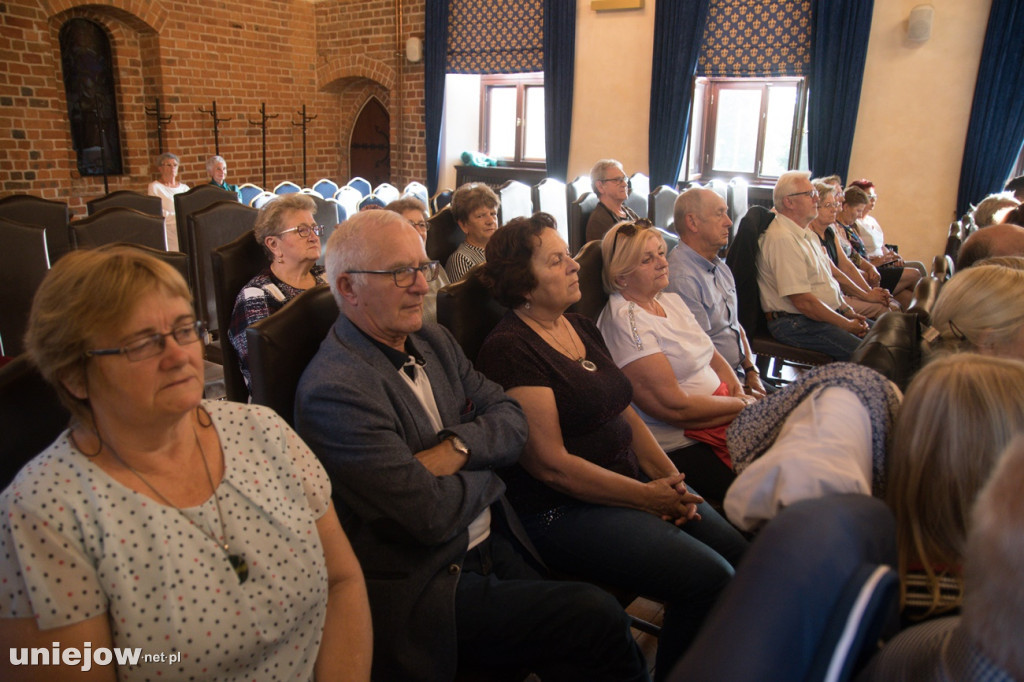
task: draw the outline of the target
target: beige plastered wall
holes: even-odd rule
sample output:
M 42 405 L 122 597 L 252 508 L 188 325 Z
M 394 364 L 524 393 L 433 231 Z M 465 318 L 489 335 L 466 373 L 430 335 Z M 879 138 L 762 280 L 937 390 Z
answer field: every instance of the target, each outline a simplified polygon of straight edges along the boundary
M 850 167 L 851 177 L 868 177 L 876 183 L 880 199 L 875 214 L 890 241 L 898 244 L 906 257 L 930 263 L 933 256 L 942 251 L 949 222 L 953 219 L 964 142 L 983 39 L 991 0 L 930 0 L 935 10 L 931 40 L 919 46 L 905 39 L 907 18 L 912 8 L 926 0 L 876 0 Z M 578 0 L 577 11 L 576 74 L 569 167 L 569 177 L 586 173 L 597 158 L 613 157 L 621 160 L 627 173 L 648 170 L 648 125 L 655 0 L 647 0 L 641 10 L 592 12 L 589 0 Z

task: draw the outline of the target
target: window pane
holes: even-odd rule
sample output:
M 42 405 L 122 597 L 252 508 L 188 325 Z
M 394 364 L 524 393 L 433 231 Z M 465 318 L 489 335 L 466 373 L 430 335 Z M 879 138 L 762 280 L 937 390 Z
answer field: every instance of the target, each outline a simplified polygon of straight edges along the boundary
M 545 129 L 544 90 L 543 86 L 529 86 L 525 90 L 526 103 L 525 101 L 524 159 L 542 160 L 546 159 L 545 136 Z
M 516 88 L 512 87 L 488 87 L 488 144 L 487 151 L 488 155 L 498 158 L 515 158 L 516 117 L 516 101 L 517 97 Z
M 795 86 L 774 86 L 769 86 L 764 151 L 761 176 L 778 177 L 788 169 L 792 133 L 793 129 L 797 90 Z
M 701 172 L 702 161 L 701 156 L 701 141 L 704 131 L 704 101 L 706 84 L 702 79 L 698 79 L 694 86 L 692 115 L 688 145 L 688 155 L 689 163 L 688 168 L 681 168 L 679 180 L 687 180 L 691 177 L 698 176 Z
M 723 89 L 718 90 L 719 101 L 714 144 L 714 170 L 745 173 L 754 173 L 761 102 L 761 89 Z

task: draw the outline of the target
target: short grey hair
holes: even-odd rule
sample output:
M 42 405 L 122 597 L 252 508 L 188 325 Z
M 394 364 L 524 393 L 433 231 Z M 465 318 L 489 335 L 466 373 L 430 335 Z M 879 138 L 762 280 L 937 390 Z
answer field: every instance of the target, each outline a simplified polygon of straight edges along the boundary
M 409 228 L 408 223 L 400 214 L 386 210 L 370 211 L 358 212 L 337 226 L 330 236 L 325 247 L 324 264 L 329 285 L 339 309 L 343 306 L 344 300 L 337 286 L 337 282 L 340 275 L 350 270 L 366 269 L 373 254 L 373 246 L 369 237 L 386 225 L 394 223 Z M 364 282 L 365 275 L 352 275 L 357 281 Z
M 180 165 L 180 160 L 178 156 L 172 153 L 166 152 L 156 157 L 155 166 L 160 167 L 164 161 L 169 160 L 173 160 Z
M 809 180 L 811 174 L 807 171 L 794 170 L 783 173 L 779 178 L 773 190 L 773 204 L 776 210 L 783 208 L 783 199 L 795 192 L 801 180 Z
M 265 243 L 266 238 L 278 234 L 283 227 L 283 222 L 285 214 L 290 211 L 308 211 L 315 214 L 317 209 L 316 204 L 309 194 L 293 193 L 291 194 L 281 195 L 268 201 L 260 210 L 255 222 L 254 231 L 254 236 L 256 240 L 264 249 L 269 259 L 273 260 L 273 255 L 267 248 Z
M 608 168 L 616 168 L 625 172 L 621 163 L 614 159 L 601 159 L 595 163 L 590 172 L 591 184 L 594 193 L 599 196 L 596 183 L 605 179 L 604 176 Z
M 212 170 L 214 165 L 219 162 L 226 164 L 226 160 L 221 156 L 217 155 L 213 155 L 208 158 L 206 162 L 206 168 L 207 172 L 212 174 Z

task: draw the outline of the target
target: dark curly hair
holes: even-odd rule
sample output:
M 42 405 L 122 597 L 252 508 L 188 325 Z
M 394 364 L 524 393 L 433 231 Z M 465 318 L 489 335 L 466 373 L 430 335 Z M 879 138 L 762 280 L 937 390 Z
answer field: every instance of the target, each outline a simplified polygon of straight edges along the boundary
M 497 301 L 508 308 L 515 308 L 526 302 L 525 294 L 533 290 L 538 284 L 531 267 L 533 253 L 540 243 L 540 234 L 544 229 L 556 229 L 556 221 L 549 213 L 538 212 L 529 217 L 518 217 L 511 220 L 492 235 L 485 248 L 486 261 L 480 280 L 489 288 Z

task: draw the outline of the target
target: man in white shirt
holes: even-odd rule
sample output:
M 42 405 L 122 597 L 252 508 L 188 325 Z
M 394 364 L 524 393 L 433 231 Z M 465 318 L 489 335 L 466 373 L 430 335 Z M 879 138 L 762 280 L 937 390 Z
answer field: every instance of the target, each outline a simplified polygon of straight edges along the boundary
M 831 277 L 829 263 L 815 235 L 806 228 L 817 215 L 817 194 L 806 171 L 791 171 L 781 175 L 772 194 L 776 217 L 759 239 L 760 250 L 756 260 L 762 308 L 767 316 L 769 331 L 779 342 L 824 353 L 838 360 L 847 360 L 869 328 L 866 319 L 852 310 L 843 300 L 839 284 Z

